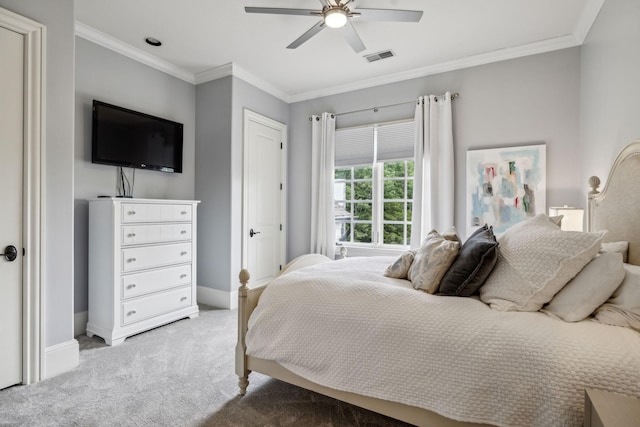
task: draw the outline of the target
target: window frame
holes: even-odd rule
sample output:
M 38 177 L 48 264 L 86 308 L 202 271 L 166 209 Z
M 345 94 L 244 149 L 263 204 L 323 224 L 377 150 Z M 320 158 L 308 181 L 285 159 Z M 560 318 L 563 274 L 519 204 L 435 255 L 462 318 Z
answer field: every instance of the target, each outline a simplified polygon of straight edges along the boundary
M 351 183 L 351 193 L 348 199 L 345 193 L 345 199 L 336 199 L 334 193 L 334 208 L 338 203 L 352 204 L 351 214 L 355 213 L 355 204 L 361 201 L 355 199 L 355 182 L 372 182 L 372 198 L 361 202 L 371 203 L 372 209 L 371 220 L 348 220 L 347 223 L 352 224 L 349 231 L 349 241 L 340 241 L 336 239 L 336 253 L 344 246 L 350 255 L 396 255 L 410 248 L 410 236 L 408 230 L 411 226 L 412 221 L 408 219 L 408 210 L 410 203 L 412 208 L 413 198 L 408 198 L 409 181 L 414 181 L 414 176 L 409 174 L 410 168 L 407 162 L 414 162 L 414 157 L 406 157 L 394 159 L 377 160 L 377 128 L 388 124 L 406 122 L 413 122 L 413 119 L 371 125 L 374 129 L 374 157 L 373 164 L 357 164 L 334 166 L 334 183 L 344 182 L 346 186 Z M 403 237 L 406 244 L 400 244 L 384 243 L 384 224 L 398 224 L 403 225 Z M 400 221 L 384 220 L 384 206 L 385 202 L 403 202 L 404 219 Z M 384 199 L 384 187 L 385 181 L 404 181 L 404 199 Z M 371 236 L 371 242 L 352 242 L 356 222 L 361 223 L 371 224 L 372 231 Z M 404 162 L 404 176 L 384 178 L 384 163 Z M 356 179 L 356 168 L 370 167 L 372 171 L 372 179 Z M 336 170 L 350 169 L 350 179 L 335 179 Z M 334 219 L 336 226 L 338 221 Z

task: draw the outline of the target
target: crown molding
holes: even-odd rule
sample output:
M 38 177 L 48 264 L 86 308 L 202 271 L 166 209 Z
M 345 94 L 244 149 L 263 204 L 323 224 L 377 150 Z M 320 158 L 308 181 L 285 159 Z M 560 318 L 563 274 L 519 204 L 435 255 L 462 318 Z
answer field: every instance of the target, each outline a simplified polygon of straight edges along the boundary
M 496 50 L 456 60 L 387 75 L 295 94 L 291 94 L 260 78 L 234 63 L 230 63 L 202 72 L 194 74 L 184 69 L 112 37 L 78 21 L 75 24 L 75 35 L 112 50 L 139 62 L 195 85 L 222 78 L 229 75 L 237 77 L 273 96 L 287 103 L 293 103 L 388 84 L 471 67 L 579 46 L 583 43 L 606 0 L 588 0 L 586 5 L 573 33 L 563 36 L 531 43 L 526 45 Z
M 574 33 L 579 43 L 582 44 L 585 40 L 599 13 L 601 9 L 604 4 L 605 0 L 588 0 L 586 5 L 580 18 L 576 26 Z
M 233 63 L 229 63 L 200 73 L 195 74 L 195 83 L 199 84 L 218 79 L 227 76 L 235 76 L 265 92 L 281 100 L 286 103 L 290 103 L 290 95 L 271 84 L 249 72 L 245 69 Z
M 573 34 L 560 37 L 541 41 L 516 47 L 501 49 L 429 66 L 373 78 L 361 80 L 357 82 L 344 84 L 296 94 L 290 96 L 290 103 L 303 101 L 368 88 L 441 73 L 448 72 L 501 61 L 578 46 L 581 45 Z
M 196 85 L 210 81 L 216 80 L 224 77 L 233 75 L 233 63 L 229 63 L 195 74 L 195 83 Z
M 142 50 L 123 42 L 78 21 L 75 21 L 75 34 L 80 37 L 106 48 L 163 72 L 195 85 L 195 78 L 194 74 L 167 61 L 161 59 Z
M 231 63 L 220 66 L 200 73 L 194 74 L 184 69 L 121 41 L 81 22 L 75 21 L 75 34 L 87 40 L 163 72 L 195 85 L 218 79 L 226 76 L 233 75 L 274 96 L 290 104 L 290 95 L 235 64 Z
M 249 72 L 245 69 L 241 67 L 236 64 L 233 64 L 233 75 L 277 98 L 278 98 L 286 103 L 291 103 L 291 96 L 287 93 L 281 90 L 275 86 L 269 83 Z

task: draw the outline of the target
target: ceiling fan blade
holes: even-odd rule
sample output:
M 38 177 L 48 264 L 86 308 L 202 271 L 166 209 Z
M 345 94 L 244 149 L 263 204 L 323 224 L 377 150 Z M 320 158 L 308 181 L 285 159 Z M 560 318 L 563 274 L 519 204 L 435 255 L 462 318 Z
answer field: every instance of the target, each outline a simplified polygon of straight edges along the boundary
M 321 20 L 288 46 L 286 47 L 289 49 L 294 49 L 298 47 L 304 43 L 317 34 L 326 27 L 326 26 L 323 20 Z
M 315 16 L 319 16 L 322 14 L 318 10 L 306 9 L 279 8 L 256 7 L 245 7 L 245 12 L 248 13 L 276 14 L 287 15 L 292 15 Z
M 347 41 L 356 53 L 362 52 L 366 48 L 352 23 L 349 21 L 343 28 L 343 33 Z
M 386 9 L 367 9 L 359 8 L 354 11 L 354 18 L 363 21 L 382 21 L 405 22 L 419 22 L 423 14 L 423 11 L 404 10 Z

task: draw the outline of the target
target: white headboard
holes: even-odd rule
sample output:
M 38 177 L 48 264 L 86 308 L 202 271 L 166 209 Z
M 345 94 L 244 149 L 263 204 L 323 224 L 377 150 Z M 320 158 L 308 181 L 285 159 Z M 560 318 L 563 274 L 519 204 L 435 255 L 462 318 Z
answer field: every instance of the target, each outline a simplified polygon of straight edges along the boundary
M 629 241 L 629 264 L 640 265 L 640 141 L 634 141 L 625 147 L 619 154 L 612 167 L 602 192 L 597 191 L 600 181 L 598 177 L 590 177 L 589 182 L 591 189 L 588 196 L 587 217 L 587 231 L 609 230 L 603 241 L 607 242 L 616 241 Z

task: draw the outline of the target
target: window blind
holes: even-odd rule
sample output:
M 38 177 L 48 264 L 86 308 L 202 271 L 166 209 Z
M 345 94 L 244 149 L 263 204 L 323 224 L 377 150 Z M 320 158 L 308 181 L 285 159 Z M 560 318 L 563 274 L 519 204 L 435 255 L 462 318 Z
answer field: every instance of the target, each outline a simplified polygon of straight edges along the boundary
M 376 161 L 387 161 L 414 158 L 414 121 L 375 125 L 348 129 L 336 130 L 335 163 L 336 167 L 372 164 Z M 375 150 L 374 138 L 377 138 L 377 154 Z
M 347 166 L 373 164 L 374 160 L 374 131 L 373 126 L 362 127 L 349 129 L 337 130 L 335 137 L 335 166 Z
M 379 125 L 377 129 L 377 161 L 385 161 L 405 159 L 414 157 L 414 121 L 395 123 L 384 125 Z

